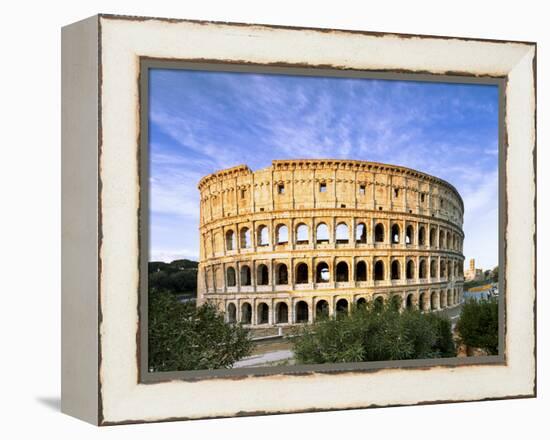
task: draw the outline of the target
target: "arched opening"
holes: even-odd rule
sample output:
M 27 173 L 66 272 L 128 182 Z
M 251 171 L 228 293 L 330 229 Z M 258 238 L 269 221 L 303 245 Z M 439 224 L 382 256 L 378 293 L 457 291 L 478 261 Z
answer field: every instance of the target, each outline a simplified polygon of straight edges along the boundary
M 260 264 L 257 268 L 257 284 L 260 285 L 268 285 L 269 283 L 269 273 L 267 265 L 263 264 Z
M 282 263 L 277 266 L 277 271 L 276 284 L 280 285 L 284 285 L 288 284 L 288 270 L 286 264 Z
M 228 287 L 232 287 L 236 286 L 236 273 L 234 268 L 233 267 L 229 267 L 228 269 L 227 267 L 226 276 L 227 280 L 226 281 Z
M 319 262 L 316 268 L 316 282 L 319 283 L 324 283 L 329 281 L 330 279 L 330 275 L 329 268 L 328 264 L 324 262 Z
M 413 244 L 414 230 L 413 226 L 412 225 L 408 225 L 406 229 L 405 242 L 408 245 Z
M 439 236 L 439 248 L 442 249 L 444 248 L 445 242 L 445 235 L 444 231 L 441 230 Z
M 349 229 L 347 224 L 345 223 L 339 223 L 336 228 L 336 243 L 340 244 L 344 244 L 349 242 Z
M 317 225 L 316 232 L 316 242 L 319 243 L 328 243 L 329 241 L 329 233 L 327 225 L 325 223 L 321 223 Z
M 422 311 L 427 309 L 427 305 L 426 300 L 427 296 L 425 292 L 422 292 L 419 297 L 419 310 L 421 310 Z
M 383 224 L 379 223 L 375 226 L 375 242 L 384 242 L 384 228 Z
M 391 264 L 391 278 L 392 280 L 396 280 L 400 279 L 400 264 L 398 260 L 393 260 Z
M 433 292 L 431 295 L 431 310 L 436 310 L 438 307 L 438 297 L 436 292 Z
M 452 291 L 450 290 L 448 290 L 447 295 L 447 305 L 448 307 L 452 305 L 453 305 Z
M 251 236 L 249 228 L 245 227 L 243 227 L 240 231 L 240 247 L 244 249 L 245 248 L 250 248 L 251 246 Z
M 250 304 L 246 302 L 241 305 L 241 323 L 246 324 L 251 324 L 252 318 L 252 308 Z
M 391 230 L 391 242 L 394 244 L 398 244 L 400 240 L 400 229 L 398 225 L 397 224 L 393 224 Z
M 336 303 L 336 315 L 344 315 L 348 313 L 349 305 L 347 300 L 343 298 L 340 298 Z
M 425 244 L 425 229 L 422 225 L 419 229 L 418 238 L 418 243 L 420 246 L 424 246 Z
M 309 243 L 309 235 L 308 226 L 302 223 L 297 226 L 296 231 L 296 243 L 299 244 L 305 244 Z
M 446 249 L 451 249 L 451 236 L 449 232 L 447 235 Z
M 376 311 L 380 311 L 383 309 L 384 303 L 383 297 L 379 296 L 375 298 L 374 303 L 374 308 Z
M 430 263 L 430 277 L 432 278 L 436 278 L 437 274 L 437 261 L 434 259 L 432 259 Z
M 355 277 L 356 277 L 356 281 L 367 281 L 367 266 L 365 262 L 363 261 L 359 261 L 356 266 Z
M 363 244 L 367 243 L 367 229 L 365 223 L 360 223 L 356 225 L 356 243 L 361 243 Z
M 412 310 L 414 307 L 414 295 L 412 294 L 408 294 L 406 298 L 406 309 L 408 310 Z
M 425 279 L 427 276 L 427 264 L 425 259 L 421 259 L 419 265 L 419 278 L 421 279 Z
M 260 303 L 258 306 L 258 312 L 257 310 L 258 316 L 258 324 L 268 324 L 269 320 L 269 306 L 265 303 Z
M 336 265 L 336 281 L 339 282 L 345 282 L 349 281 L 348 265 L 346 262 L 342 261 Z
M 374 279 L 377 280 L 384 280 L 384 264 L 382 260 L 377 260 L 374 266 Z
M 440 308 L 445 308 L 446 306 L 446 294 L 444 290 L 440 291 L 439 300 Z
M 236 321 L 236 307 L 234 303 L 229 303 L 227 306 L 226 316 L 227 322 L 231 323 L 235 323 Z
M 430 230 L 429 245 L 430 247 L 434 247 L 436 243 L 436 230 L 435 228 L 431 228 Z
M 261 225 L 258 229 L 258 230 L 257 236 L 258 246 L 268 246 L 269 244 L 269 231 L 267 226 L 263 225 Z
M 287 323 L 288 321 L 288 306 L 285 302 L 281 302 L 276 305 L 276 322 L 279 323 Z
M 315 314 L 315 318 L 317 319 L 321 319 L 328 318 L 329 316 L 329 305 L 327 301 L 325 300 L 320 300 L 316 303 Z
M 444 261 L 441 261 L 440 264 L 440 278 L 444 278 L 445 277 L 445 273 L 446 265 Z
M 276 231 L 276 240 L 277 244 L 284 244 L 288 243 L 288 228 L 286 225 L 282 224 L 277 226 Z
M 240 269 L 240 285 L 243 286 L 247 286 L 251 285 L 251 276 L 250 267 L 247 265 L 242 265 Z
M 296 322 L 299 323 L 303 323 L 308 322 L 309 316 L 308 304 L 304 301 L 298 301 L 296 305 Z
M 411 260 L 410 259 L 407 263 L 406 268 L 406 278 L 409 279 L 413 279 L 414 277 L 414 262 Z
M 396 311 L 399 311 L 401 308 L 401 304 L 402 300 L 400 296 L 398 295 L 393 295 L 392 297 L 391 295 L 390 302 L 391 308 Z
M 366 298 L 362 297 L 360 297 L 359 299 L 358 297 L 356 304 L 357 304 L 357 308 L 362 308 L 366 307 L 367 303 L 367 302 Z
M 296 267 L 296 284 L 306 284 L 309 282 L 308 275 L 308 267 L 306 263 L 299 263 Z
M 225 235 L 226 239 L 226 250 L 229 251 L 230 251 L 235 249 L 235 242 L 234 231 L 232 230 L 228 230 Z

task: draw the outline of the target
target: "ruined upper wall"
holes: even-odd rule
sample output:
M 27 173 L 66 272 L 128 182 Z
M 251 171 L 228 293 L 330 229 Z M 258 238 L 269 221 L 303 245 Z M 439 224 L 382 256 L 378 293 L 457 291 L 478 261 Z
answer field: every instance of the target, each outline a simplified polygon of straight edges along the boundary
M 198 184 L 201 195 L 201 226 L 223 218 L 260 212 L 337 208 L 391 211 L 419 214 L 449 221 L 462 227 L 464 208 L 461 196 L 452 185 L 441 179 L 409 168 L 366 161 L 315 159 L 311 160 L 274 160 L 271 167 L 253 172 L 245 165 L 229 168 L 204 177 Z

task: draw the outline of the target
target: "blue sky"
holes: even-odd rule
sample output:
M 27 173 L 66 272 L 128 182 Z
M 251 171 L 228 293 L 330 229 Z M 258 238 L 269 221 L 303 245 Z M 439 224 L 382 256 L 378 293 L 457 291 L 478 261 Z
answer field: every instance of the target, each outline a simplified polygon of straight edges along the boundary
M 169 261 L 178 258 L 198 258 L 199 178 L 214 171 L 244 163 L 254 170 L 269 166 L 273 159 L 308 158 L 345 158 L 383 162 L 411 167 L 445 179 L 454 185 L 462 195 L 465 205 L 465 235 L 464 252 L 466 259 L 476 258 L 477 267 L 490 268 L 498 264 L 498 91 L 497 86 L 358 79 L 154 69 L 150 71 L 150 241 L 150 259 Z

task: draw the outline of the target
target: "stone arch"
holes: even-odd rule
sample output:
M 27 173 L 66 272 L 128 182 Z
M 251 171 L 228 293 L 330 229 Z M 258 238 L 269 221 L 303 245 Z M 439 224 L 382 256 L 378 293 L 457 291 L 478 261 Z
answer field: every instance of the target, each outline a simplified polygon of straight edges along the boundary
M 322 261 L 317 264 L 316 269 L 316 282 L 318 283 L 322 283 L 329 282 L 330 280 L 330 271 L 329 266 L 326 262 Z
M 261 225 L 258 227 L 257 236 L 257 240 L 258 246 L 268 246 L 269 244 L 269 230 L 267 226 L 265 225 Z
M 402 303 L 402 299 L 400 295 L 398 294 L 392 294 L 389 300 L 391 306 L 394 310 L 398 311 L 401 309 Z
M 257 309 L 257 316 L 258 324 L 268 324 L 269 322 L 269 306 L 264 302 L 262 302 L 258 304 Z
M 226 270 L 226 283 L 228 287 L 232 287 L 236 286 L 236 273 L 234 268 L 232 267 L 228 267 Z
M 384 242 L 385 235 L 384 230 L 384 225 L 381 223 L 377 223 L 375 227 L 375 242 Z
M 297 225 L 296 230 L 296 243 L 299 244 L 305 244 L 309 243 L 309 230 L 308 226 L 304 223 L 301 223 Z
M 384 268 L 384 262 L 381 260 L 377 260 L 374 265 L 374 277 L 373 275 L 374 280 L 384 280 L 385 273 Z
M 349 312 L 349 304 L 348 300 L 344 298 L 341 298 L 337 300 L 336 305 L 336 314 L 348 314 Z
M 244 249 L 252 247 L 251 246 L 251 236 L 250 229 L 247 227 L 242 227 L 240 230 L 240 248 Z
M 316 302 L 315 309 L 315 318 L 318 319 L 328 318 L 329 316 L 329 304 L 326 300 L 322 299 L 321 299 Z
M 447 249 L 451 249 L 452 248 L 451 237 L 450 231 L 447 235 L 446 247 Z
M 367 265 L 365 261 L 358 261 L 356 265 L 355 275 L 356 281 L 367 281 Z
M 241 323 L 246 324 L 251 324 L 252 322 L 252 307 L 250 303 L 248 302 L 243 302 L 241 305 Z
M 309 269 L 307 264 L 302 262 L 303 263 L 298 263 L 295 270 L 295 283 L 298 284 L 307 284 L 309 281 Z
M 437 260 L 432 258 L 430 261 L 430 277 L 432 278 L 436 278 L 437 276 Z
M 365 223 L 362 222 L 356 225 L 356 243 L 363 244 L 367 243 L 367 228 Z
M 267 265 L 262 263 L 257 266 L 257 273 L 256 275 L 257 285 L 268 285 L 269 283 L 269 271 Z
M 395 259 L 394 259 L 391 264 L 391 279 L 393 280 L 397 280 L 401 278 L 401 273 L 400 264 L 399 260 Z
M 285 224 L 278 224 L 276 228 L 276 243 L 279 244 L 287 244 L 288 242 L 288 226 Z
M 420 296 L 419 297 L 419 310 L 421 310 L 421 311 L 430 309 L 430 303 L 428 295 L 426 292 L 421 292 Z
M 409 225 L 406 227 L 405 242 L 408 245 L 413 245 L 414 243 L 414 228 L 412 225 Z
M 414 294 L 412 293 L 410 293 L 406 295 L 405 308 L 408 310 L 412 310 L 414 307 Z
M 225 235 L 226 243 L 226 250 L 229 251 L 235 250 L 236 246 L 235 245 L 235 236 L 234 231 L 231 229 L 226 231 Z
M 426 259 L 422 258 L 421 260 L 420 258 L 419 269 L 419 278 L 422 279 L 426 279 L 427 277 L 427 266 Z
M 414 279 L 415 275 L 415 268 L 414 261 L 411 259 L 409 259 L 406 264 L 406 278 L 409 279 Z
M 442 230 L 440 230 L 439 237 L 439 247 L 440 249 L 444 249 L 445 247 L 445 232 Z
M 341 261 L 337 263 L 336 268 L 336 281 L 339 282 L 348 282 L 349 280 L 349 270 L 348 265 L 345 261 Z
M 447 292 L 447 307 L 453 305 L 453 301 L 452 292 L 450 289 Z
M 446 292 L 443 290 L 441 290 L 439 296 L 439 304 L 441 309 L 445 308 L 447 306 L 446 301 Z
M 430 247 L 434 247 L 436 246 L 436 242 L 437 232 L 435 227 L 432 227 L 430 230 L 429 241 L 429 245 Z
M 288 323 L 288 306 L 286 302 L 278 302 L 275 307 L 276 309 L 276 323 L 280 324 L 281 323 Z
M 251 274 L 250 267 L 247 265 L 241 265 L 240 270 L 240 285 L 243 286 L 250 286 L 251 284 Z
M 445 276 L 446 265 L 444 261 L 442 260 L 441 260 L 439 265 L 440 273 L 440 278 L 444 278 Z
M 316 230 L 316 242 L 319 243 L 328 243 L 330 239 L 329 231 L 328 228 L 327 224 L 322 222 L 317 225 Z
M 367 303 L 367 301 L 365 297 L 359 297 L 356 302 L 357 308 L 362 308 L 366 307 Z
M 235 323 L 236 321 L 236 307 L 234 303 L 231 302 L 227 304 L 226 314 L 226 318 L 227 322 L 231 323 Z
M 400 241 L 400 228 L 398 224 L 393 224 L 391 228 L 391 243 L 396 244 L 398 244 Z
M 383 308 L 384 304 L 384 298 L 381 296 L 376 296 L 374 300 L 374 306 L 375 310 L 379 310 L 379 311 Z
M 439 301 L 438 300 L 439 298 L 437 292 L 432 292 L 430 299 L 430 302 L 431 310 L 437 310 Z
M 344 244 L 349 243 L 349 229 L 348 225 L 344 222 L 341 222 L 337 224 L 336 229 L 336 243 L 340 244 Z
M 301 300 L 296 303 L 295 308 L 296 312 L 296 317 L 295 322 L 298 323 L 303 323 L 308 322 L 309 318 L 309 307 L 306 301 Z
M 284 263 L 280 263 L 277 265 L 276 272 L 276 276 L 275 280 L 277 285 L 284 285 L 288 284 L 288 269 L 286 264 Z
M 418 232 L 418 245 L 423 246 L 426 244 L 426 237 L 425 228 L 424 226 L 420 226 Z

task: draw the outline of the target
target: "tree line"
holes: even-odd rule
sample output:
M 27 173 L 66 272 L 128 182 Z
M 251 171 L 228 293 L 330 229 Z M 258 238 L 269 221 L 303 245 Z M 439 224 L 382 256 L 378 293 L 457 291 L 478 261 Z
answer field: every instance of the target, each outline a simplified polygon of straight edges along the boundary
M 187 259 L 178 259 L 169 263 L 161 262 L 149 262 L 148 269 L 149 292 L 166 292 L 174 294 L 191 294 L 196 297 L 198 265 L 198 262 Z

